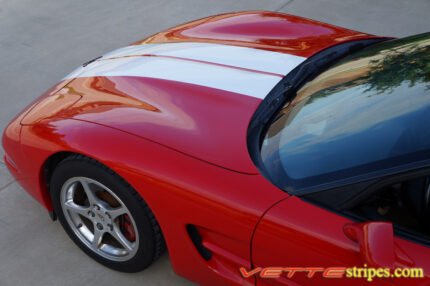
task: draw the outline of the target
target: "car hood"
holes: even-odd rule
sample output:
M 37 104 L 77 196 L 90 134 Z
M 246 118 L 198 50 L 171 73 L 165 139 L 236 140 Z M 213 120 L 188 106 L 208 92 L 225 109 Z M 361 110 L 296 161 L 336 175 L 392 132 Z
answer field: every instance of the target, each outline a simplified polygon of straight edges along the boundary
M 283 77 L 313 54 L 328 47 L 342 42 L 373 37 L 369 35 L 294 16 L 270 12 L 242 12 L 214 16 L 188 23 L 165 31 L 129 46 L 109 53 L 77 69 L 64 79 L 64 87 L 55 94 L 69 106 L 61 111 L 61 116 L 88 121 L 107 126 L 150 140 L 212 164 L 243 173 L 257 173 L 248 153 L 246 141 L 247 127 L 254 112 L 262 100 Z

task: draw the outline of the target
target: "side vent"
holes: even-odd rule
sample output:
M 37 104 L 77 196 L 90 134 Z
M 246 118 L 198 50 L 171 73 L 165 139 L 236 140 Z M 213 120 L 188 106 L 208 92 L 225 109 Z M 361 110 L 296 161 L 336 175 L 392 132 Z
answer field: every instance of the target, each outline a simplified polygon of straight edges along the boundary
M 212 252 L 204 246 L 202 242 L 202 238 L 196 227 L 193 225 L 187 225 L 186 227 L 188 234 L 200 255 L 206 260 L 210 260 L 212 257 Z

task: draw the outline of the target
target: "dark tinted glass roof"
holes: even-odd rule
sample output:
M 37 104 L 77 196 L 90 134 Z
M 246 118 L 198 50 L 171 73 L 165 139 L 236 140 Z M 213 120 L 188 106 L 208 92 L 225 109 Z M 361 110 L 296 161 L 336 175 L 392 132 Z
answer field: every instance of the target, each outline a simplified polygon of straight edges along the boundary
M 430 33 L 376 44 L 362 50 L 338 63 L 301 88 L 292 102 L 287 103 L 269 128 L 262 145 L 261 154 L 264 165 L 270 176 L 281 187 L 299 189 L 407 165 L 430 158 Z

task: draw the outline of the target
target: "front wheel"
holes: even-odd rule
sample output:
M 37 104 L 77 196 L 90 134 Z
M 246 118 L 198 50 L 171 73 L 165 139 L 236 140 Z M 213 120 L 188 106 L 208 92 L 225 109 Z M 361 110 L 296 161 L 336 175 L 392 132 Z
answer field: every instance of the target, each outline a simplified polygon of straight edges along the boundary
M 100 263 L 112 269 L 124 272 L 136 272 L 147 268 L 154 260 L 160 256 L 164 249 L 164 241 L 158 224 L 153 214 L 146 204 L 133 188 L 108 168 L 93 160 L 83 156 L 75 155 L 67 158 L 59 164 L 53 173 L 50 183 L 50 188 L 54 209 L 64 229 L 75 243 L 87 254 Z

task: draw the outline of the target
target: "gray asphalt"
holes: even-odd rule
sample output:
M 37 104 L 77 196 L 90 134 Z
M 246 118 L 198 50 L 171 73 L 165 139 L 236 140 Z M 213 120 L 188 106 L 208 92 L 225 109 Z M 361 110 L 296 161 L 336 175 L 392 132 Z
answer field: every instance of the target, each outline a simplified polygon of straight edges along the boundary
M 0 132 L 4 129 L 8 121 L 37 96 L 83 62 L 109 51 L 143 38 L 168 27 L 198 18 L 223 12 L 247 10 L 265 10 L 280 11 L 307 17 L 374 34 L 394 36 L 404 36 L 429 31 L 430 0 L 288 0 L 223 0 L 213 1 L 191 0 L 174 1 L 162 0 L 106 0 L 102 1 L 84 0 L 0 0 Z M 0 286 L 19 285 L 46 286 L 53 285 L 174 285 L 190 285 L 191 283 L 175 275 L 166 255 L 146 271 L 136 274 L 123 274 L 109 270 L 92 261 L 75 246 L 63 232 L 58 223 L 52 223 L 43 209 L 21 189 L 8 173 L 4 165 L 0 160 Z M 0 148 L 1 158 L 4 151 Z

